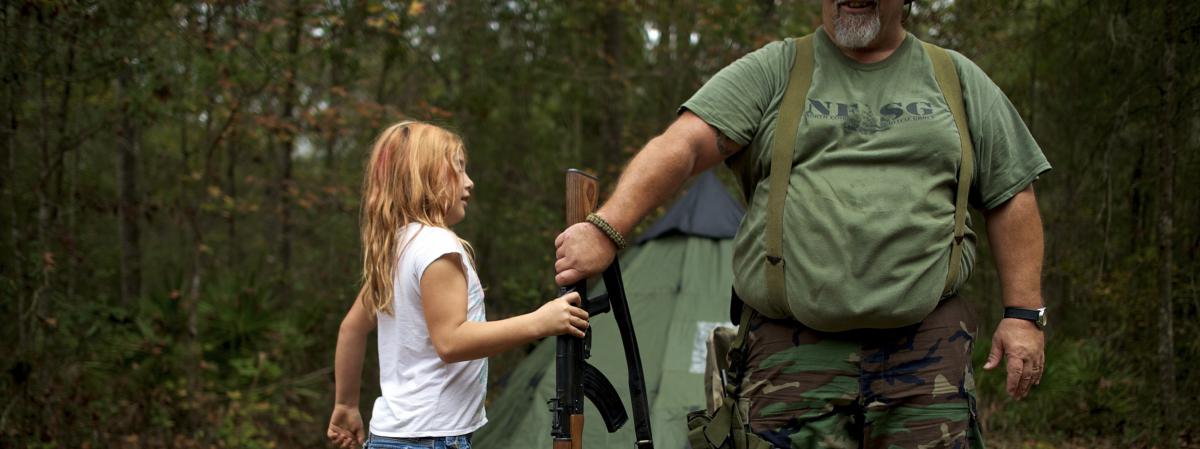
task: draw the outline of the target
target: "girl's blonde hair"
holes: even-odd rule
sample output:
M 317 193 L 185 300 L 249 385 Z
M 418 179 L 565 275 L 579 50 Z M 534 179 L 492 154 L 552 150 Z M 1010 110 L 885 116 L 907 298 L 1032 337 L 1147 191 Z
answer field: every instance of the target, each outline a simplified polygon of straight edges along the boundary
M 446 227 L 446 213 L 462 193 L 456 167 L 458 158 L 466 159 L 463 141 L 458 135 L 441 127 L 417 121 L 405 121 L 392 125 L 383 131 L 374 143 L 364 175 L 360 223 L 363 252 L 363 285 L 358 296 L 372 318 L 379 310 L 391 316 L 394 287 L 393 274 L 403 249 L 400 245 L 401 229 L 414 222 L 427 226 Z M 470 258 L 470 246 L 463 242 Z

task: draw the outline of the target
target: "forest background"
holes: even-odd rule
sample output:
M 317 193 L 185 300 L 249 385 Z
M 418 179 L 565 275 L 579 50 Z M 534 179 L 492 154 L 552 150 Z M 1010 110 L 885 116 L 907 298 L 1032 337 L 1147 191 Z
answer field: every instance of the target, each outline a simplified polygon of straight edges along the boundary
M 368 145 L 385 125 L 410 117 L 449 125 L 466 136 L 476 191 L 471 214 L 458 230 L 476 246 L 492 319 L 530 310 L 553 295 L 553 238 L 562 227 L 563 169 L 588 168 L 611 189 L 624 162 L 673 119 L 677 106 L 722 66 L 775 39 L 809 33 L 820 22 L 817 0 L 650 0 L 560 1 L 272 0 L 248 1 L 2 0 L 0 6 L 3 87 L 0 103 L 0 363 L 0 447 L 320 448 L 333 397 L 331 365 L 337 328 L 359 285 L 358 190 Z M 983 422 L 997 447 L 1195 447 L 1199 443 L 1200 323 L 1200 184 L 1196 184 L 1200 142 L 1200 2 L 1119 0 L 917 0 L 907 23 L 915 35 L 961 52 L 976 61 L 1008 93 L 1056 169 L 1037 184 L 1047 237 L 1044 291 L 1051 315 L 1045 379 L 1027 401 L 1007 399 L 998 371 L 978 374 Z M 985 242 L 979 268 L 966 290 L 986 320 L 975 354 L 981 363 L 1001 307 L 996 277 Z M 502 379 L 524 351 L 493 358 L 491 379 Z M 368 405 L 378 387 L 368 362 L 363 403 Z

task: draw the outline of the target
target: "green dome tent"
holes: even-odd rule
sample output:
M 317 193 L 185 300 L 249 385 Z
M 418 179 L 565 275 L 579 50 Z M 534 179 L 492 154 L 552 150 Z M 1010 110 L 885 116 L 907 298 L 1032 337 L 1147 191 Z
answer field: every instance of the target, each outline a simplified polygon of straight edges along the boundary
M 686 413 L 705 407 L 703 371 L 706 357 L 705 340 L 713 326 L 729 325 L 729 298 L 732 282 L 732 240 L 744 210 L 711 173 L 704 173 L 692 184 L 687 193 L 621 257 L 623 278 L 644 366 L 655 447 L 661 449 L 686 448 Z M 551 448 L 549 401 L 555 394 L 555 339 L 544 339 L 501 384 L 504 392 L 487 408 L 488 424 L 473 435 L 473 446 L 479 449 L 504 449 Z M 595 407 L 587 401 L 584 440 L 585 448 L 630 448 L 635 442 L 624 355 L 617 325 L 609 312 L 592 319 L 593 339 L 590 363 L 600 369 L 617 389 L 631 418 L 618 432 L 609 435 Z

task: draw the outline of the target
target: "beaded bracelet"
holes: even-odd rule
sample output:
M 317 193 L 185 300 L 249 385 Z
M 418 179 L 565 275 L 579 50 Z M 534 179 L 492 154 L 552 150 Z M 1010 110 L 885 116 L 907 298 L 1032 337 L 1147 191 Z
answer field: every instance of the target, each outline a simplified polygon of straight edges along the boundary
M 611 226 L 608 222 L 598 215 L 594 213 L 590 213 L 585 220 L 594 225 L 610 238 L 611 241 L 617 246 L 618 250 L 626 249 L 627 243 L 623 236 Z

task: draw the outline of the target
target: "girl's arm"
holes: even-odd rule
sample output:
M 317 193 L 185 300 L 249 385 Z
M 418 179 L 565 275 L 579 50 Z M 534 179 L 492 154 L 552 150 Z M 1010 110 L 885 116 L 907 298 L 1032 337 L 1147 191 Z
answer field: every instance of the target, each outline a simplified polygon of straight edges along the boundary
M 375 322 L 368 314 L 361 301 L 357 298 L 340 325 L 335 355 L 335 403 L 327 435 L 331 441 L 341 447 L 348 448 L 353 446 L 352 441 L 362 444 L 365 440 L 365 432 L 359 409 L 361 374 L 366 344 L 366 338 L 375 327 Z
M 483 358 L 544 337 L 569 333 L 582 338 L 588 325 L 587 312 L 577 307 L 579 300 L 578 293 L 570 293 L 547 303 L 534 312 L 498 321 L 478 322 L 467 320 L 467 279 L 459 254 L 446 254 L 427 267 L 420 281 L 421 296 L 427 324 L 434 347 L 440 358 L 447 363 Z

